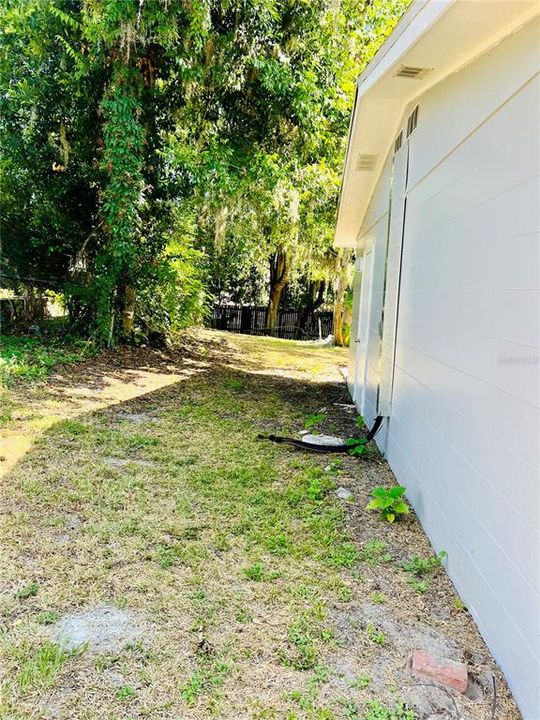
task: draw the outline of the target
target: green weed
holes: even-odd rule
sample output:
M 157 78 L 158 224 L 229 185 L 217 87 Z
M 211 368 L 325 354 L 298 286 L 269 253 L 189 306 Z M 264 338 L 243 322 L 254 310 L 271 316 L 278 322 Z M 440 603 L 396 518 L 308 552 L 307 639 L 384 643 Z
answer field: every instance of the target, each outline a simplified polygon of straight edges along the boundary
M 417 720 L 417 715 L 411 710 L 406 708 L 405 704 L 398 700 L 392 709 L 383 705 L 377 701 L 368 701 L 367 705 L 368 709 L 366 713 L 362 716 L 362 720 Z
M 304 425 L 305 429 L 310 429 L 320 424 L 324 421 L 326 417 L 326 413 L 322 412 L 321 413 L 309 414 L 306 418 Z
M 392 523 L 401 516 L 409 513 L 409 508 L 406 502 L 402 499 L 407 489 L 402 486 L 395 486 L 391 488 L 377 487 L 372 490 L 371 494 L 374 499 L 367 504 L 366 509 L 373 510 L 378 510 L 382 519 Z
M 193 706 L 201 696 L 222 685 L 226 676 L 230 670 L 230 666 L 223 662 L 214 658 L 211 659 L 205 658 L 201 662 L 200 667 L 195 671 L 181 690 L 180 693 L 188 706 Z
M 240 391 L 245 389 L 245 383 L 241 380 L 232 378 L 224 381 L 224 386 L 231 390 Z
M 129 685 L 123 685 L 117 690 L 116 694 L 116 698 L 123 701 L 129 701 L 133 699 L 137 696 L 137 691 L 133 686 Z
M 368 541 L 363 548 L 361 554 L 361 559 L 368 564 L 372 566 L 384 563 L 389 563 L 392 559 L 392 555 L 385 551 L 387 547 L 386 543 L 382 541 Z
M 454 608 L 454 609 L 461 612 L 466 610 L 466 607 L 464 603 L 459 596 L 455 596 L 452 603 Z
M 39 588 L 37 583 L 33 582 L 23 588 L 16 593 L 16 597 L 19 599 L 27 599 L 36 596 L 38 593 Z
M 385 644 L 386 638 L 382 631 L 378 631 L 376 627 L 369 623 L 366 629 L 366 633 L 369 639 L 376 644 L 381 645 Z
M 407 584 L 416 592 L 422 594 L 427 592 L 429 588 L 429 584 L 427 580 L 419 580 L 414 577 L 407 578 Z
M 351 688 L 360 689 L 365 689 L 371 684 L 372 680 L 371 676 L 364 675 L 359 677 L 354 681 L 350 685 Z
M 355 702 L 347 698 L 344 698 L 339 701 L 343 709 L 344 717 L 347 720 L 357 720 L 360 718 L 359 711 L 358 707 Z
M 302 617 L 291 625 L 288 632 L 288 638 L 289 642 L 294 649 L 295 653 L 291 663 L 294 668 L 298 670 L 308 670 L 317 667 L 319 656 L 312 630 L 312 624 L 307 617 Z
M 25 694 L 37 689 L 44 689 L 53 685 L 60 670 L 71 654 L 63 650 L 58 646 L 46 640 L 33 652 L 24 647 L 16 653 L 19 669 L 17 676 L 17 684 L 21 692 Z
M 41 625 L 49 625 L 53 624 L 57 622 L 60 616 L 58 612 L 52 611 L 43 611 L 36 616 L 36 621 Z
M 366 449 L 366 445 L 365 440 L 356 438 L 348 438 L 345 443 L 348 447 L 348 454 L 353 457 L 359 457 L 365 453 Z
M 243 573 L 246 578 L 253 581 L 262 581 L 265 577 L 265 572 L 263 567 L 260 563 L 256 563 L 249 567 L 243 569 Z
M 444 551 L 440 551 L 437 555 L 425 558 L 418 556 L 413 556 L 407 561 L 402 564 L 402 568 L 407 572 L 415 576 L 420 576 L 428 574 L 440 566 L 443 560 L 448 554 Z

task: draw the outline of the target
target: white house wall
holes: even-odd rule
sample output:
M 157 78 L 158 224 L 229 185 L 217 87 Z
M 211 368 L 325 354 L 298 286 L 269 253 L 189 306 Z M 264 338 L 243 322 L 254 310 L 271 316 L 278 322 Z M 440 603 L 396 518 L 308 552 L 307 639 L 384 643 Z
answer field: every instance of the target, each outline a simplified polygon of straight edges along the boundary
M 540 151 L 538 139 L 540 86 L 533 74 L 538 28 L 530 26 L 463 70 L 439 84 L 420 99 L 418 126 L 410 138 L 410 163 L 400 292 L 393 399 L 387 439 L 387 458 L 399 481 L 408 488 L 408 495 L 436 550 L 448 551 L 448 571 L 508 679 L 526 720 L 540 718 L 538 694 L 540 673 L 539 503 L 538 430 L 540 426 L 538 374 L 539 314 L 538 278 L 539 262 L 538 170 Z
M 537 19 L 498 45 L 462 70 L 452 74 L 428 93 L 422 98 L 421 123 L 424 128 L 430 127 L 432 132 L 419 132 L 414 138 L 411 149 L 414 154 L 409 173 L 409 188 L 413 187 L 425 174 L 429 172 L 484 122 L 510 97 L 517 92 L 538 71 L 540 63 L 540 27 Z

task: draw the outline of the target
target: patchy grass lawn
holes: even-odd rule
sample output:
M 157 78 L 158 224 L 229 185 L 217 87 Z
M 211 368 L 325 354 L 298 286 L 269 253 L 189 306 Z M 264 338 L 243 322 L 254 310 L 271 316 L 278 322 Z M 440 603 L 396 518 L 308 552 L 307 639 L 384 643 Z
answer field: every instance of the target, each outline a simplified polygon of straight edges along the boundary
M 354 431 L 354 419 L 338 403 L 349 402 L 337 365 L 346 363 L 346 351 L 292 342 L 204 333 L 182 353 L 128 351 L 63 370 L 48 383 L 12 391 L 14 414 L 10 431 L 28 435 L 25 453 L 4 477 L 1 494 L 2 528 L 0 666 L 3 670 L 0 716 L 7 719 L 116 720 L 121 718 L 263 720 L 410 720 L 428 711 L 452 717 L 452 707 L 444 692 L 415 686 L 406 664 L 416 642 L 467 657 L 477 683 L 477 698 L 458 697 L 463 718 L 489 718 L 491 669 L 498 678 L 500 718 L 519 718 L 499 673 L 443 571 L 431 558 L 429 546 L 413 515 L 391 527 L 363 510 L 373 485 L 392 483 L 392 475 L 375 450 L 360 459 L 311 455 L 257 440 L 258 432 L 296 433 L 315 415 L 316 429 L 346 436 Z M 126 636 L 70 648 L 59 630 L 83 612 L 127 619 Z M 354 494 L 347 502 L 335 496 L 337 486 L 345 486 Z M 416 702 L 418 713 L 408 710 L 403 701 Z

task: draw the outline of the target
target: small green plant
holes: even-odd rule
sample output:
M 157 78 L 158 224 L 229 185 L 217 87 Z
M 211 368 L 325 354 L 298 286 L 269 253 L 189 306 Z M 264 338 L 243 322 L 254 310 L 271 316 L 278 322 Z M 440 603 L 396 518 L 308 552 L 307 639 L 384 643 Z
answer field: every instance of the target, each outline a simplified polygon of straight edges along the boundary
M 331 480 L 326 477 L 313 477 L 310 482 L 307 488 L 306 493 L 309 499 L 315 501 L 323 500 L 325 496 L 334 486 Z
M 367 426 L 366 425 L 364 418 L 362 416 L 358 416 L 355 421 L 355 423 L 358 428 L 363 429 Z
M 243 573 L 245 577 L 249 580 L 254 581 L 269 581 L 274 580 L 280 577 L 281 573 L 278 571 L 267 571 L 261 563 L 256 563 L 251 566 L 243 569 Z
M 125 442 L 127 446 L 132 449 L 141 449 L 147 447 L 155 447 L 159 445 L 161 441 L 157 438 L 143 435 L 136 434 L 125 437 Z
M 329 464 L 325 468 L 325 472 L 332 473 L 338 473 L 342 470 L 342 466 L 343 462 L 340 457 L 335 459 L 331 460 Z
M 347 720 L 359 720 L 360 716 L 358 707 L 355 702 L 347 698 L 339 699 L 339 702 L 343 709 L 344 717 Z
M 407 561 L 402 564 L 402 568 L 407 572 L 418 577 L 429 573 L 441 565 L 442 561 L 447 555 L 446 551 L 440 551 L 437 555 L 425 558 L 418 556 L 413 556 Z
M 291 693 L 291 699 L 298 703 L 301 709 L 305 711 L 311 711 L 315 710 L 315 702 L 317 699 L 319 692 L 320 685 L 325 682 L 328 676 L 328 671 L 323 666 L 319 666 L 314 669 L 314 673 L 307 681 L 307 689 L 304 691 L 296 690 Z
M 60 617 L 58 613 L 54 611 L 43 611 L 36 616 L 36 621 L 41 625 L 49 625 L 53 624 L 58 621 L 59 617 Z
M 59 432 L 63 435 L 84 435 L 88 433 L 90 429 L 88 425 L 82 422 L 75 420 L 62 420 L 54 429 L 55 432 Z
M 374 498 L 367 504 L 366 509 L 373 510 L 378 510 L 382 519 L 392 523 L 401 516 L 409 513 L 409 505 L 403 500 L 403 496 L 406 492 L 406 488 L 402 486 L 395 486 L 390 488 L 376 487 L 372 490 L 371 495 Z
M 422 577 L 432 572 L 441 565 L 442 561 L 447 555 L 446 551 L 441 551 L 435 556 L 425 558 L 418 556 L 413 556 L 406 562 L 402 563 L 401 567 L 411 576 L 407 580 L 408 585 L 416 592 L 421 593 L 426 593 L 429 587 L 429 582 Z
M 25 655 L 18 658 L 19 670 L 17 678 L 17 683 L 21 692 L 26 693 L 34 690 L 38 688 L 46 688 L 52 686 L 62 666 L 69 659 L 70 654 L 49 641 L 44 641 L 33 654 Z
M 23 588 L 16 593 L 16 597 L 19 599 L 27 599 L 36 596 L 38 592 L 38 583 L 33 582 Z
M 356 689 L 364 689 L 370 685 L 372 681 L 371 676 L 365 675 L 360 676 L 354 681 L 350 685 L 350 687 Z
M 289 627 L 288 636 L 288 640 L 295 650 L 295 656 L 290 663 L 296 670 L 307 670 L 315 668 L 318 664 L 318 653 L 312 632 L 312 624 L 307 617 L 302 617 L 297 620 Z
M 252 581 L 262 581 L 265 575 L 263 567 L 260 563 L 256 563 L 250 567 L 244 568 L 243 573 L 246 578 Z
M 366 449 L 366 445 L 365 440 L 356 438 L 348 438 L 345 443 L 348 447 L 347 453 L 353 457 L 360 457 L 364 453 Z
M 204 678 L 201 671 L 196 671 L 189 679 L 188 681 L 181 691 L 181 695 L 186 702 L 188 706 L 193 706 L 198 698 L 202 693 L 204 689 Z
M 417 720 L 417 716 L 413 710 L 408 709 L 402 701 L 397 701 L 393 708 L 386 707 L 377 701 L 370 701 L 367 703 L 368 711 L 363 715 L 362 720 Z
M 373 624 L 368 624 L 366 629 L 366 633 L 369 639 L 376 644 L 381 645 L 385 644 L 386 638 L 383 632 L 378 630 Z
M 218 659 L 212 658 L 213 659 L 203 661 L 198 669 L 193 674 L 181 690 L 181 695 L 189 707 L 196 704 L 199 697 L 203 694 L 209 692 L 214 688 L 221 686 L 230 669 L 228 664 Z
M 117 699 L 124 701 L 128 701 L 134 699 L 137 694 L 136 689 L 132 686 L 127 684 L 122 686 L 117 690 L 116 695 Z
M 385 595 L 381 592 L 379 591 L 375 591 L 371 594 L 370 598 L 373 603 L 377 604 L 381 604 L 385 603 L 386 599 Z
M 392 561 L 392 555 L 386 551 L 387 545 L 384 541 L 373 540 L 366 543 L 362 551 L 361 558 L 363 561 L 372 566 Z
M 464 603 L 459 596 L 456 596 L 453 600 L 453 605 L 454 609 L 461 612 L 466 610 L 466 607 Z
M 158 545 L 157 549 L 157 553 L 159 560 L 160 567 L 164 569 L 168 569 L 174 565 L 176 557 L 176 552 L 175 554 L 174 548 L 164 545 Z
M 429 584 L 427 580 L 419 580 L 414 577 L 407 578 L 408 585 L 416 592 L 421 594 L 426 593 L 429 588 Z
M 227 380 L 224 383 L 227 388 L 237 391 L 240 391 L 244 389 L 245 385 L 243 381 L 238 379 L 232 378 Z
M 324 421 L 326 417 L 326 413 L 322 412 L 321 413 L 309 414 L 306 418 L 304 426 L 307 430 L 311 429 L 320 424 Z

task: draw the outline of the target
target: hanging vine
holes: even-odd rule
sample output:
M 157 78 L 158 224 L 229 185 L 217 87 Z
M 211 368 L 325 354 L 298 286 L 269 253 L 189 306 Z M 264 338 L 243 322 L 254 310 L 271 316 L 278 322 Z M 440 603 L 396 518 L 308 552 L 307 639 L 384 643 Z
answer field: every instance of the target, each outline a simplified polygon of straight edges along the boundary
M 145 133 L 141 120 L 142 109 L 139 97 L 141 88 L 141 76 L 137 70 L 117 64 L 113 71 L 109 87 L 101 105 L 104 120 L 103 133 L 104 144 L 102 166 L 106 173 L 107 180 L 102 193 L 101 211 L 104 222 L 105 242 L 96 259 L 97 318 L 99 335 L 110 344 L 112 336 L 120 329 L 115 326 L 119 301 L 126 301 L 114 295 L 118 288 L 131 286 L 138 263 L 142 229 L 140 213 L 145 201 L 145 183 L 143 174 Z

